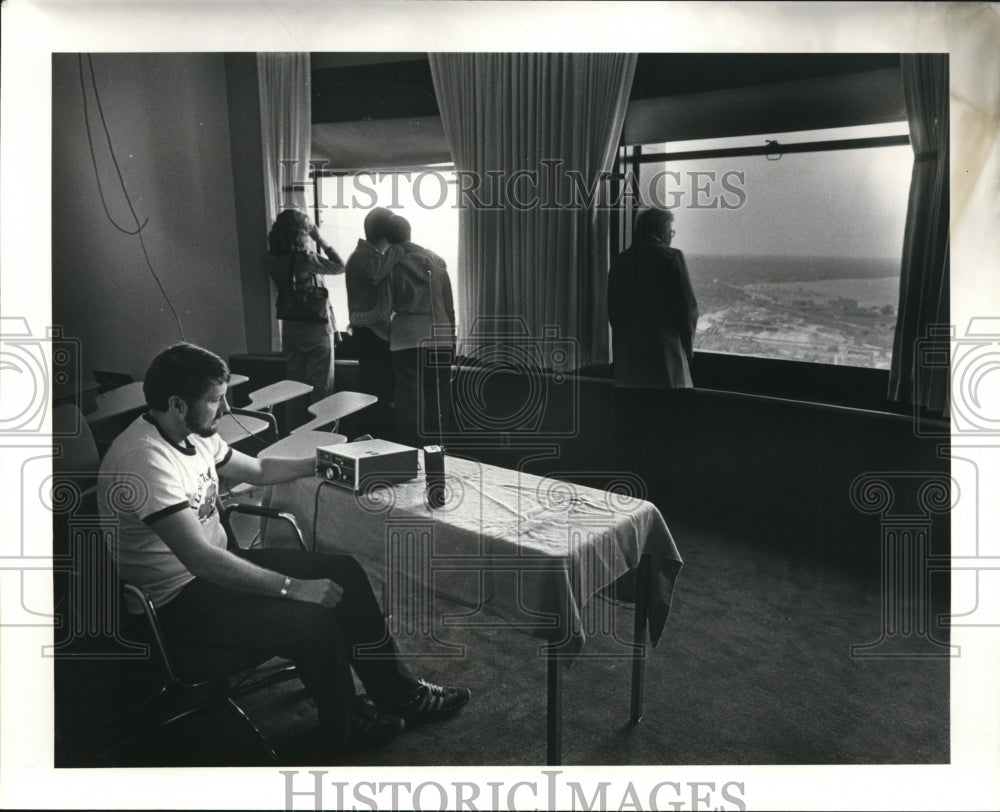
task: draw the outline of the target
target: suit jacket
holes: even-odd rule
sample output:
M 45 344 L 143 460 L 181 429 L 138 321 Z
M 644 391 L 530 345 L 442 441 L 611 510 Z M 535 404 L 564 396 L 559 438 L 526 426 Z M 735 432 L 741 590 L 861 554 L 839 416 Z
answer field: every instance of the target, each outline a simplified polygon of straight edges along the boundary
M 692 387 L 690 363 L 693 357 L 693 339 L 697 324 L 698 308 L 682 252 L 652 238 L 640 238 L 612 260 L 608 280 L 608 315 L 611 326 L 615 386 L 623 388 L 663 389 Z

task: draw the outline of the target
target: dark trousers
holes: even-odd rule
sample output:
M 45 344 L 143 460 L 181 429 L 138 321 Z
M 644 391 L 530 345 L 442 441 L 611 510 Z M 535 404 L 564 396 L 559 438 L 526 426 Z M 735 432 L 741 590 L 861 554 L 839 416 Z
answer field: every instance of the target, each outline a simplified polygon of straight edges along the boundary
M 352 333 L 353 343 L 358 359 L 361 391 L 378 397 L 378 402 L 370 407 L 365 416 L 367 421 L 366 430 L 375 437 L 388 440 L 392 435 L 393 425 L 394 375 L 389 344 L 367 327 L 354 327 Z
M 690 390 L 685 388 L 667 389 L 637 389 L 615 388 L 616 414 L 615 419 L 616 430 L 614 434 L 618 452 L 618 464 L 621 470 L 633 473 L 641 480 L 645 496 L 662 507 L 671 500 L 671 486 L 666 477 L 663 463 L 673 446 L 672 437 L 680 429 L 679 420 L 680 411 Z
M 440 435 L 450 430 L 452 417 L 451 374 L 450 363 L 438 363 L 441 357 L 451 358 L 445 352 L 439 356 L 432 348 L 424 347 L 391 351 L 391 356 L 396 385 L 394 398 L 395 420 L 394 440 L 402 444 L 415 447 L 439 443 Z
M 351 668 L 355 670 L 369 695 L 377 704 L 391 705 L 408 695 L 418 684 L 401 661 L 365 571 L 351 556 L 275 549 L 240 550 L 239 555 L 258 565 L 302 580 L 330 578 L 344 589 L 340 603 L 332 610 L 320 605 L 278 597 L 261 596 L 237 591 L 197 578 L 158 611 L 168 641 L 191 648 L 220 646 L 243 648 L 270 656 L 281 656 L 294 662 L 301 680 L 315 701 L 320 721 L 329 732 L 332 745 L 340 749 L 346 744 L 355 692 Z

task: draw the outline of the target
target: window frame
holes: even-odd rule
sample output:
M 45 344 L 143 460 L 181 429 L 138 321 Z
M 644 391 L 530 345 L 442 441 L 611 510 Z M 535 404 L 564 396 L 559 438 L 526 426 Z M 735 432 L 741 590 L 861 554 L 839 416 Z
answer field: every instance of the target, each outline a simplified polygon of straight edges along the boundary
M 377 178 L 384 175 L 409 173 L 414 174 L 430 171 L 445 173 L 455 173 L 454 163 L 421 164 L 375 168 L 362 167 L 333 169 L 327 167 L 328 161 L 311 162 L 308 185 L 312 196 L 311 209 L 313 222 L 318 229 L 322 229 L 323 212 L 330 208 L 321 204 L 323 197 L 319 188 L 323 179 L 339 177 L 344 178 L 361 174 L 373 176 Z M 458 297 L 462 282 L 459 278 L 459 261 L 448 268 L 455 296 L 456 318 L 458 318 Z M 458 178 L 452 178 L 446 181 L 447 185 L 458 188 Z M 348 357 L 353 357 L 353 351 L 348 344 Z M 337 331 L 342 336 L 348 333 L 346 329 Z M 349 252 L 342 257 L 346 263 Z
M 697 388 L 897 414 L 909 414 L 910 407 L 887 399 L 890 370 L 705 351 L 695 346 L 691 373 Z M 911 145 L 909 134 L 793 142 L 766 141 L 764 145 L 676 151 L 643 151 L 645 145 L 620 143 L 612 174 L 613 183 L 620 184 L 631 174 L 638 178 L 642 164 L 731 157 L 764 156 Z M 624 195 L 622 206 L 614 212 L 612 219 L 611 246 L 613 256 L 631 244 L 631 224 L 636 211 L 634 198 Z

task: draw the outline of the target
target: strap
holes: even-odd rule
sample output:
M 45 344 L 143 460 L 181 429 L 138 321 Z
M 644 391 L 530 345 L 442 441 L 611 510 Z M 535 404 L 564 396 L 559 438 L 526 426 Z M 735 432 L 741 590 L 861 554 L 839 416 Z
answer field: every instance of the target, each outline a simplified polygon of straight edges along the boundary
M 301 286 L 298 286 L 294 275 L 294 267 L 297 254 L 297 251 L 292 251 L 288 272 L 288 280 L 290 289 L 294 291 L 310 289 L 318 286 L 315 281 L 315 274 L 310 274 L 308 278 L 313 280 L 312 284 L 306 283 Z

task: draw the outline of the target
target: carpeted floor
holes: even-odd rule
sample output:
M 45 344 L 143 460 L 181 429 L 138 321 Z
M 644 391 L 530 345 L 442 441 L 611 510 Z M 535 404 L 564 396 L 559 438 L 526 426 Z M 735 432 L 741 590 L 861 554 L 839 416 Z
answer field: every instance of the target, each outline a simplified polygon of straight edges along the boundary
M 620 656 L 631 637 L 632 613 L 628 608 L 593 600 L 594 633 L 565 676 L 563 763 L 568 765 L 855 764 L 946 763 L 949 759 L 949 660 L 945 658 L 852 658 L 850 646 L 878 640 L 882 629 L 882 599 L 877 571 L 861 572 L 746 533 L 667 516 L 684 559 L 664 637 L 646 662 L 645 718 L 637 725 L 628 723 L 631 662 Z M 453 719 L 410 729 L 384 748 L 351 756 L 340 763 L 394 765 L 536 765 L 545 764 L 545 664 L 538 654 L 538 641 L 516 631 L 494 628 L 442 628 L 438 623 L 434 633 L 441 642 L 464 647 L 463 657 L 416 657 L 414 672 L 437 681 L 468 685 L 473 691 L 472 703 Z M 253 741 L 237 724 L 216 714 L 205 714 L 116 752 L 111 762 L 118 765 L 208 766 L 263 763 Z M 296 680 L 246 698 L 242 703 L 287 764 L 322 764 L 312 704 Z M 89 722 L 63 720 L 63 766 L 87 765 L 102 702 L 122 702 L 122 690 L 104 678 L 100 701 L 89 703 Z M 71 718 L 84 666 L 56 683 Z M 935 617 L 947 607 L 945 576 L 934 582 Z M 429 654 L 428 645 L 403 638 L 400 646 L 409 654 Z M 439 601 L 437 617 L 459 609 Z M 946 633 L 934 626 L 933 635 L 945 641 Z

